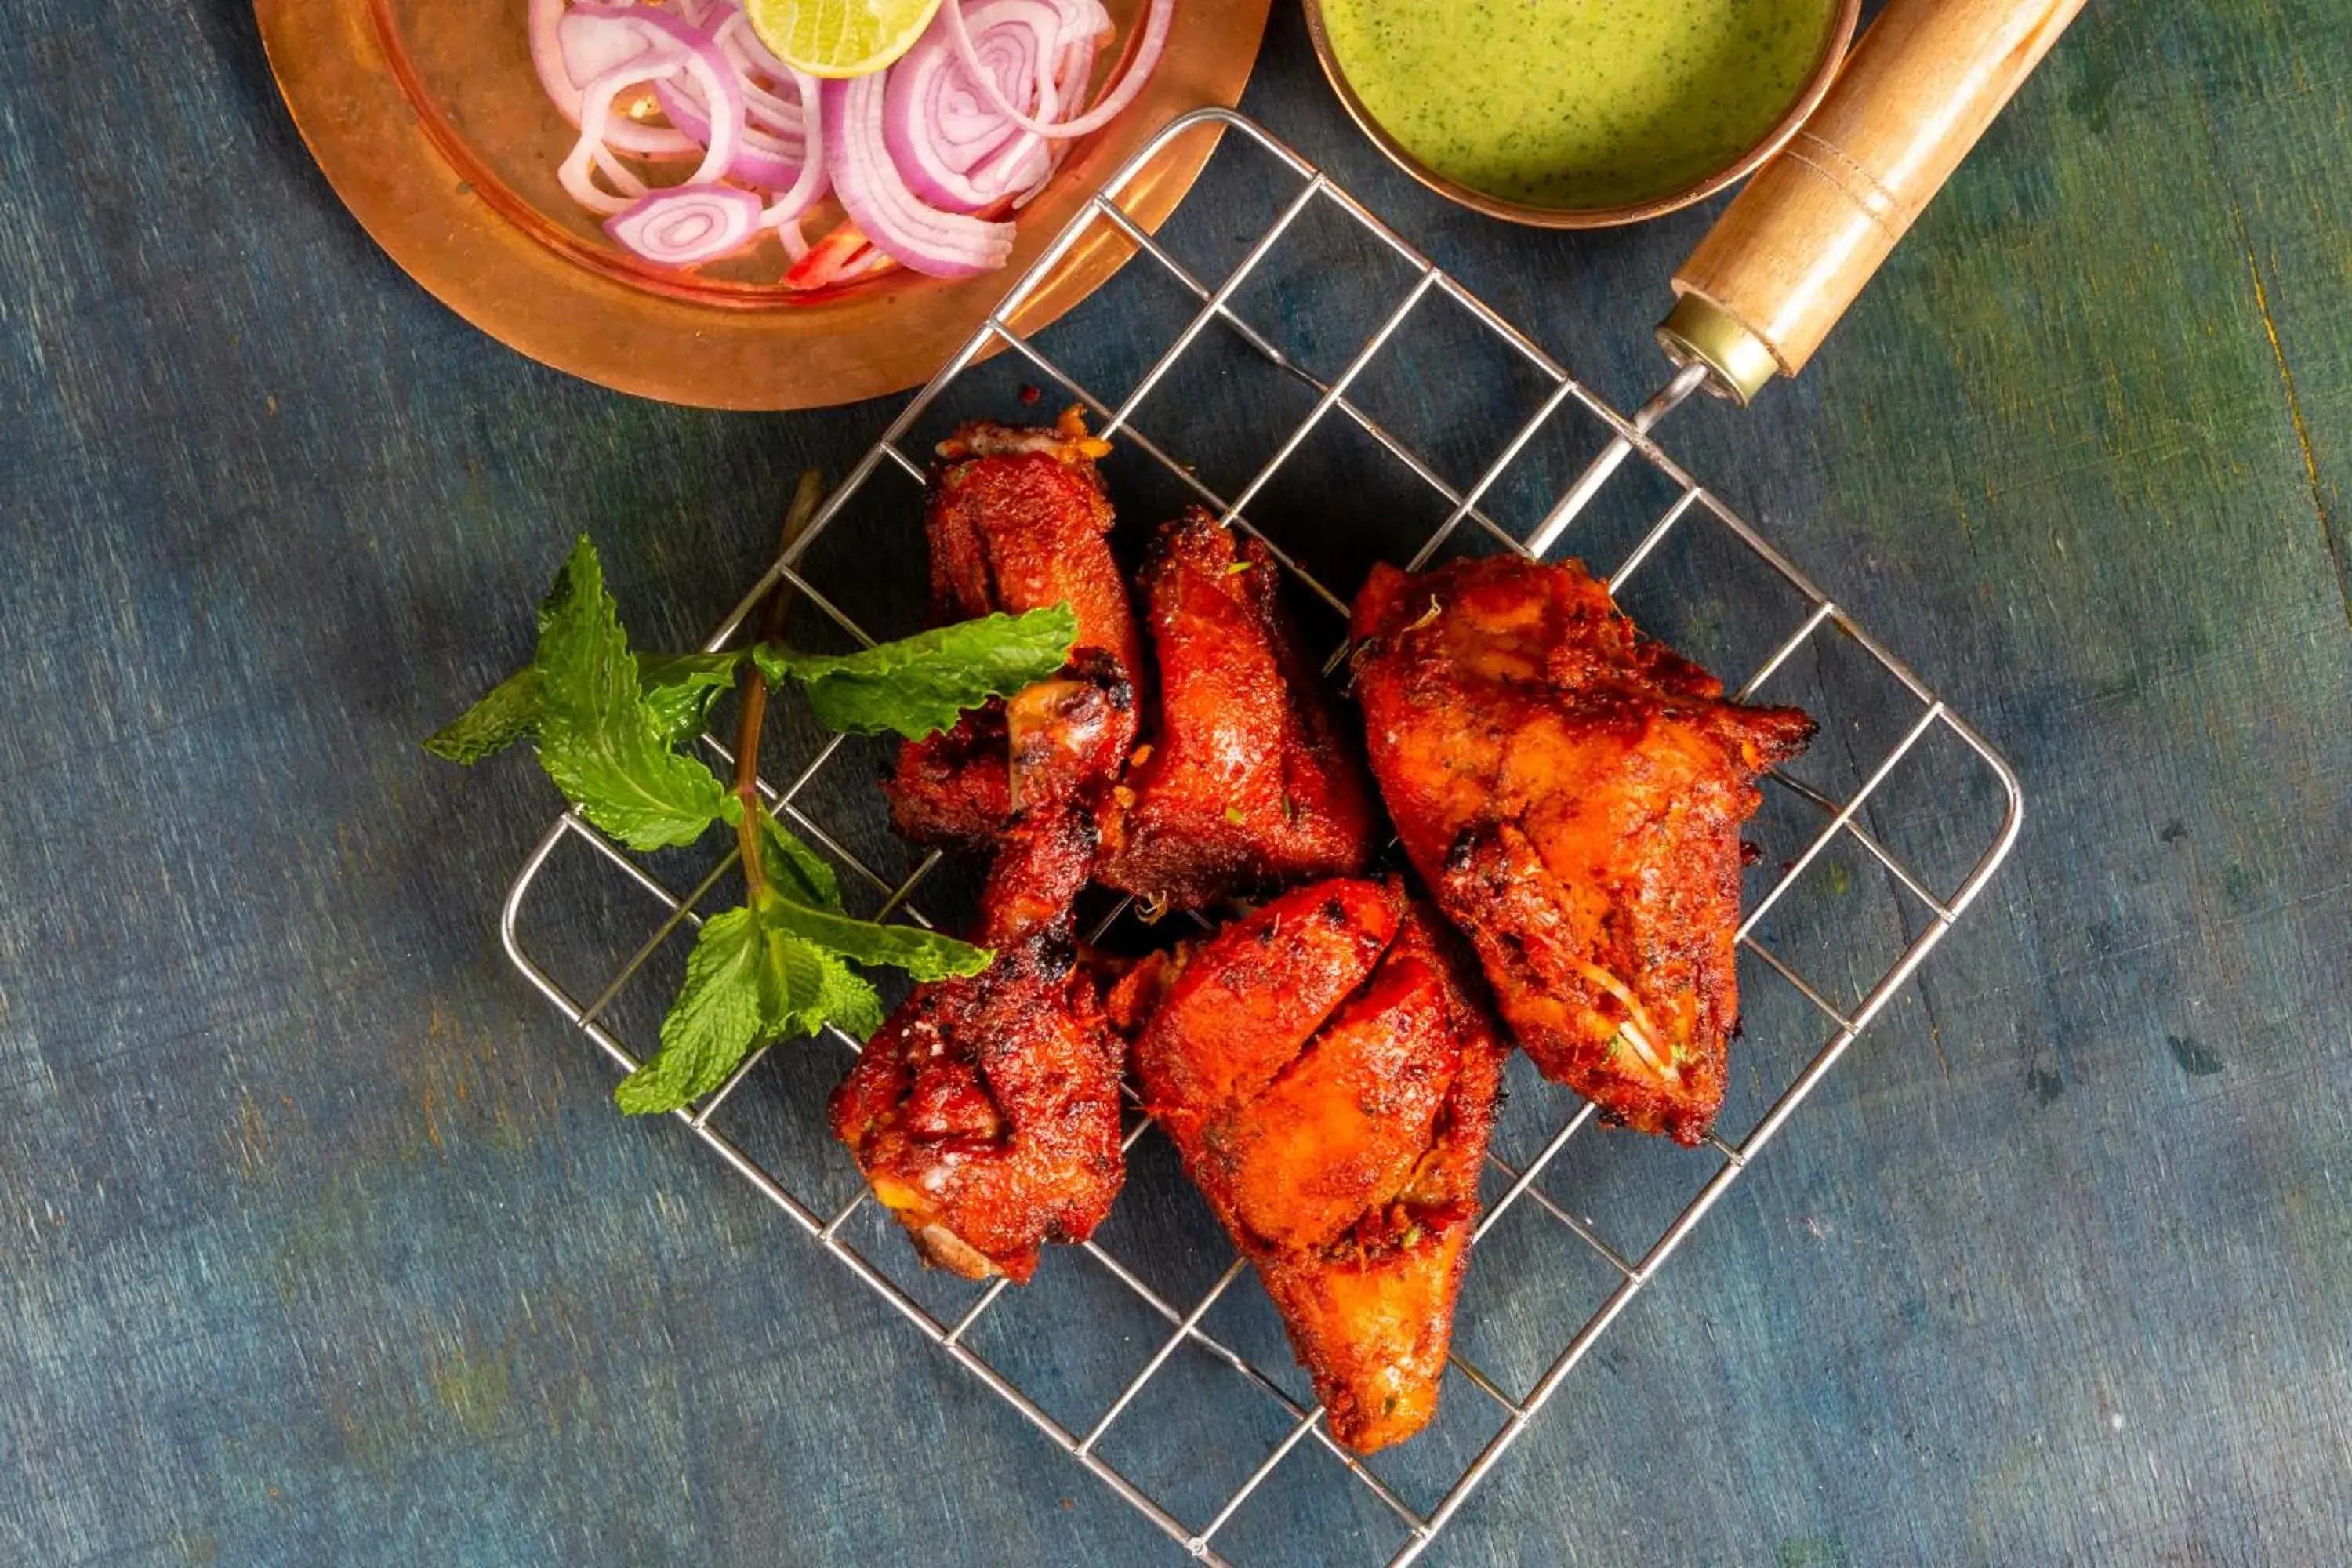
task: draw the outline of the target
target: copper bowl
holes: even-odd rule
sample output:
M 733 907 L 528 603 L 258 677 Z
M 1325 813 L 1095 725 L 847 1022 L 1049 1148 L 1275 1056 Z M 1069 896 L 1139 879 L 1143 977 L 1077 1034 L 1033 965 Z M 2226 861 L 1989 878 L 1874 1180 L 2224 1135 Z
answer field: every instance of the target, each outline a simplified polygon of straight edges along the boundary
M 1465 184 L 1427 166 L 1398 142 L 1364 104 L 1347 78 L 1329 38 L 1320 0 L 1302 0 L 1315 51 L 1328 79 L 1356 124 L 1391 161 L 1423 184 L 1463 205 L 1490 216 L 1533 226 L 1570 229 L 1607 227 L 1644 221 L 1706 199 L 1751 174 L 1791 140 L 1823 100 L 1843 64 L 1859 23 L 1862 0 L 1839 0 L 1837 15 L 1802 91 L 1778 123 L 1730 162 L 1692 182 L 1655 196 L 1623 205 L 1580 208 L 1538 206 L 1502 198 Z

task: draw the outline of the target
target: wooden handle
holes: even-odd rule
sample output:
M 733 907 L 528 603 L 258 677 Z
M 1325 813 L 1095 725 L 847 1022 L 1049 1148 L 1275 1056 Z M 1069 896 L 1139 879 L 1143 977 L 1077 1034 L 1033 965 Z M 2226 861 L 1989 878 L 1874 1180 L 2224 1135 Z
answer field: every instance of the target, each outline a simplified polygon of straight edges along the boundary
M 1745 373 L 1726 375 L 1745 396 L 1771 374 L 1799 372 L 1918 215 L 2081 9 L 2085 0 L 1891 0 L 1849 58 L 1825 101 L 1785 148 L 1757 174 L 1674 278 L 1679 326 L 1713 315 L 1716 336 L 1735 326 L 1751 339 Z M 1669 328 L 1669 346 L 1716 363 L 1706 345 L 1676 341 L 1689 335 Z

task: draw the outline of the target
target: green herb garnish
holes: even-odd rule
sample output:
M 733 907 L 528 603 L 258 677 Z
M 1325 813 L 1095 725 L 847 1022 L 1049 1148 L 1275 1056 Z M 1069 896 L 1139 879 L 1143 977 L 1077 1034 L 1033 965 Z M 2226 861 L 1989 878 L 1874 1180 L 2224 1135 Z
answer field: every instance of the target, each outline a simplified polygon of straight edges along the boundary
M 740 654 L 638 655 L 635 655 L 642 697 L 669 744 L 682 744 L 702 731 L 718 692 L 734 684 Z M 444 760 L 468 765 L 536 732 L 540 716 L 537 668 L 527 668 L 499 684 L 467 712 L 424 742 L 425 750 Z
M 726 811 L 728 793 L 703 763 L 677 753 L 645 696 L 637 665 L 604 584 L 597 554 L 583 536 L 560 573 L 540 612 L 540 637 L 531 668 L 537 679 L 535 736 L 539 759 L 552 781 L 586 819 L 634 848 L 647 850 L 692 843 Z
M 541 607 L 533 661 L 424 743 L 434 755 L 469 764 L 528 736 L 550 776 L 583 819 L 639 851 L 690 844 L 720 822 L 737 831 L 746 901 L 704 921 L 660 1034 L 660 1050 L 615 1089 L 615 1103 L 630 1115 L 677 1110 L 716 1090 L 757 1047 L 834 1026 L 863 1037 L 882 1025 L 879 997 L 857 967 L 895 967 L 919 982 L 980 973 L 992 952 L 914 926 L 862 921 L 846 914 L 834 868 L 771 813 L 755 785 L 759 739 L 770 679 L 800 683 L 818 721 L 842 732 L 921 735 L 951 726 L 961 712 L 1051 676 L 1067 661 L 1076 628 L 1067 605 L 1016 616 L 994 616 L 841 657 L 801 654 L 779 643 L 783 595 L 771 601 L 766 636 L 748 659 L 742 653 L 632 654 L 593 544 L 581 538 Z M 702 731 L 719 690 L 741 679 L 737 776 L 731 788 L 681 749 Z M 786 542 L 804 527 L 819 495 L 814 475 L 804 476 Z
M 818 721 L 838 731 L 856 734 L 891 732 L 913 740 L 953 726 L 961 711 L 1013 693 L 1056 672 L 1066 662 L 1076 634 L 1076 615 L 1065 605 L 1016 616 L 997 614 L 843 656 L 803 655 L 771 640 L 755 649 L 758 665 L 770 680 L 798 679 Z

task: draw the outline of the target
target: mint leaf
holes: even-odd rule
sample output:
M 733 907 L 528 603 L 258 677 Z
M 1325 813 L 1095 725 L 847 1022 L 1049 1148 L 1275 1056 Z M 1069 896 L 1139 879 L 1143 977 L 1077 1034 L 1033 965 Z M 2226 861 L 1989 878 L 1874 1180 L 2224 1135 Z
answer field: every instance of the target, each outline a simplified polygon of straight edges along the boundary
M 883 1022 L 878 997 L 870 984 L 854 973 L 838 955 L 773 927 L 769 930 L 771 965 L 785 1000 L 785 1010 L 779 1018 L 778 1035 L 814 1035 L 830 1023 L 863 1038 L 879 1029 Z
M 1050 677 L 1067 662 L 1077 632 L 1075 613 L 1066 604 L 1014 616 L 999 614 L 924 633 L 845 656 L 806 655 L 774 643 L 760 645 L 754 655 L 771 681 L 799 680 L 819 721 L 838 732 L 862 734 L 894 732 L 912 740 L 952 726 L 961 713 Z
M 685 980 L 662 1026 L 660 1052 L 616 1086 L 614 1101 L 625 1114 L 648 1114 L 674 1110 L 717 1089 L 762 1037 L 772 1011 L 764 932 L 751 909 L 739 907 L 706 920 L 688 961 Z
M 871 984 L 855 973 L 837 956 L 816 950 L 820 956 L 824 987 L 818 1005 L 825 1019 L 862 1041 L 879 1031 L 885 1023 L 879 998 Z
M 538 690 L 539 757 L 551 777 L 586 819 L 633 847 L 643 850 L 691 843 L 723 813 L 728 795 L 702 763 L 675 753 L 653 710 L 645 701 L 636 661 L 631 657 L 593 545 L 583 535 L 576 545 L 541 610 L 539 645 L 533 666 Z
M 864 965 L 887 965 L 903 970 L 919 982 L 979 973 L 994 959 L 992 952 L 909 925 L 869 922 L 795 903 L 772 889 L 760 907 L 762 922 Z
M 615 1103 L 627 1114 L 657 1114 L 680 1109 L 716 1090 L 754 1048 L 777 1039 L 814 1034 L 830 1023 L 863 1038 L 879 1029 L 884 1018 L 873 986 L 851 970 L 842 954 L 798 933 L 792 911 L 819 919 L 836 919 L 794 907 L 769 889 L 751 907 L 731 909 L 705 921 L 688 958 L 685 980 L 662 1026 L 660 1051 L 615 1087 Z M 866 922 L 840 920 L 842 926 L 859 927 Z
M 635 656 L 643 697 L 666 741 L 674 747 L 692 741 L 707 728 L 709 710 L 719 692 L 731 686 L 742 658 L 740 650 L 722 653 L 664 654 L 642 653 Z
M 429 753 L 460 765 L 469 765 L 501 750 L 533 731 L 538 717 L 537 677 L 533 669 L 525 668 L 499 684 L 467 711 L 422 742 Z
M 824 1025 L 823 1006 L 826 987 L 825 955 L 822 952 L 780 930 L 763 927 L 767 961 L 776 994 L 774 1016 L 779 1022 L 794 1023 L 814 1014 L 803 1033 L 814 1033 Z
M 760 814 L 761 866 L 768 881 L 788 899 L 805 906 L 836 914 L 845 912 L 837 877 L 832 866 L 782 826 L 772 814 L 763 809 Z
M 691 740 L 707 727 L 709 711 L 719 691 L 731 685 L 741 658 L 740 652 L 717 654 L 635 654 L 643 697 L 666 741 L 673 747 Z M 422 742 L 428 753 L 467 766 L 535 732 L 540 716 L 537 671 L 528 668 L 501 682 L 464 714 Z

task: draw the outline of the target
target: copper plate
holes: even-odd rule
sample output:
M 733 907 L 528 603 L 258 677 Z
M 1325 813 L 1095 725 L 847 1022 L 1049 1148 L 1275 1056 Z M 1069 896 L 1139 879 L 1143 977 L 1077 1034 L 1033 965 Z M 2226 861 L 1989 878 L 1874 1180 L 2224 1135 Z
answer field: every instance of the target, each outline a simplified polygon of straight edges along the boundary
M 897 392 L 927 381 L 1106 176 L 1167 123 L 1194 107 L 1236 103 L 1255 58 L 1271 0 L 1181 0 L 1155 75 L 1129 111 L 1075 152 L 1052 185 L 1023 216 L 1013 256 L 1003 272 L 948 283 L 898 271 L 805 302 L 722 280 L 684 289 L 596 261 L 577 238 L 583 224 L 535 208 L 483 171 L 515 164 L 514 128 L 450 114 L 420 84 L 417 65 L 398 48 L 395 0 L 255 0 L 271 68 L 308 147 L 346 205 L 401 268 L 469 322 L 533 359 L 609 387 L 665 401 L 719 408 L 777 410 L 826 406 Z M 562 133 L 528 71 L 523 0 L 469 0 L 467 10 L 500 18 L 500 57 L 484 63 L 541 137 Z M 1106 280 L 1132 250 L 1105 239 L 1079 249 L 1020 312 L 1024 329 L 1049 322 Z M 1213 127 L 1179 141 L 1124 204 L 1155 227 L 1188 190 L 1216 142 Z M 1124 22 L 1138 7 L 1111 5 Z

